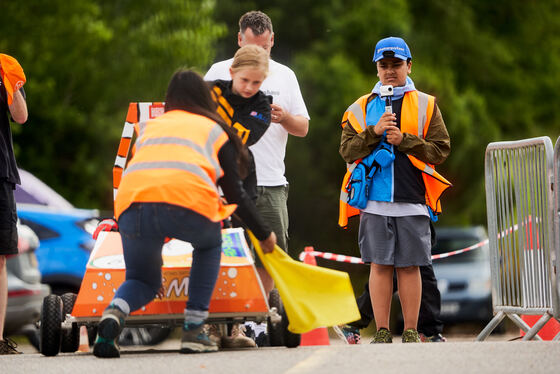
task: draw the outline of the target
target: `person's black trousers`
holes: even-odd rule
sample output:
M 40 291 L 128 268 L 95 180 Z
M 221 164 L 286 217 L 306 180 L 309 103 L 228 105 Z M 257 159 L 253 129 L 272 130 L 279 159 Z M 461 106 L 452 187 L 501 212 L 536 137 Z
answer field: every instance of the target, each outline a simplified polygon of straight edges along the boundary
M 443 324 L 439 317 L 441 305 L 441 296 L 437 286 L 437 282 L 432 265 L 419 266 L 422 283 L 422 292 L 417 331 L 427 336 L 432 336 L 441 333 L 443 329 Z M 362 329 L 368 327 L 370 323 L 374 320 L 374 316 L 372 308 L 368 282 L 366 282 L 364 292 L 356 299 L 361 316 L 360 320 L 350 323 L 351 326 Z M 395 274 L 394 279 L 394 291 L 397 291 L 397 283 Z

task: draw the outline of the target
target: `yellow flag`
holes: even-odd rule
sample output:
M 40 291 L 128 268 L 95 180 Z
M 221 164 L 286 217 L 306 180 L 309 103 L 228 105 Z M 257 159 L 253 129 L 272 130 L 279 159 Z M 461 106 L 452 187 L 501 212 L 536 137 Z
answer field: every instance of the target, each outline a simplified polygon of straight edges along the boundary
M 274 281 L 282 300 L 289 322 L 288 330 L 294 333 L 304 333 L 319 327 L 324 327 L 348 323 L 360 319 L 360 315 L 348 274 L 344 272 L 306 264 L 294 260 L 287 255 L 280 247 L 276 246 L 273 252 L 266 254 L 262 252 L 259 242 L 250 231 L 247 232 L 265 268 Z

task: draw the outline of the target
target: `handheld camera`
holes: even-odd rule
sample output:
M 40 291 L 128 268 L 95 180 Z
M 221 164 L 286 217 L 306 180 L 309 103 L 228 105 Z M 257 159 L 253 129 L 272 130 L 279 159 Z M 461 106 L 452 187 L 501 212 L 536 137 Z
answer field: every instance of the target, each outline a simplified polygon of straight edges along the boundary
M 393 86 L 391 85 L 383 85 L 381 86 L 380 87 L 380 97 L 388 97 L 393 96 Z
M 392 113 L 392 103 L 391 98 L 393 95 L 393 86 L 391 85 L 382 85 L 380 88 L 380 96 L 381 98 L 385 98 L 385 112 L 390 113 Z

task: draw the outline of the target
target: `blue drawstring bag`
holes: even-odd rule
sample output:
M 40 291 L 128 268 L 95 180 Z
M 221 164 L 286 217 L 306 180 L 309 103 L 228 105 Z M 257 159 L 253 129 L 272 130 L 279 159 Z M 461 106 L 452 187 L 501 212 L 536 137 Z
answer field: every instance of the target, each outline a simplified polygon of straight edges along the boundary
M 376 171 L 380 168 L 385 168 L 390 166 L 395 157 L 392 145 L 386 142 L 385 135 L 374 152 L 361 160 L 356 166 L 352 173 L 346 188 L 348 194 L 347 203 L 351 206 L 358 209 L 364 209 L 366 208 L 372 186 L 373 177 Z
M 347 203 L 351 206 L 360 209 L 364 209 L 367 204 L 369 196 L 369 190 L 371 187 L 371 180 L 377 168 L 375 165 L 371 165 L 371 160 L 367 160 L 371 155 L 361 160 L 356 166 L 352 173 L 347 186 L 346 187 L 348 194 L 348 198 Z M 368 161 L 370 162 L 368 167 Z
M 393 161 L 394 161 L 395 157 L 392 145 L 386 142 L 385 136 L 384 135 L 377 149 L 374 153 L 374 161 L 382 168 L 386 168 L 390 166 Z

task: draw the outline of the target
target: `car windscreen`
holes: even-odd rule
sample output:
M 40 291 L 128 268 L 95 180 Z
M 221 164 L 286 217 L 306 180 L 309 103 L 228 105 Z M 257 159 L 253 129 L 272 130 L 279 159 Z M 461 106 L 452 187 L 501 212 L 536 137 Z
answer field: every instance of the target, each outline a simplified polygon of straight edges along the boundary
M 438 236 L 436 245 L 432 249 L 432 254 L 434 255 L 447 253 L 458 250 L 464 249 L 476 244 L 483 240 L 476 237 L 445 237 Z M 469 262 L 483 259 L 485 255 L 484 250 L 485 250 L 484 246 L 481 246 L 472 250 L 462 253 L 439 259 L 435 259 L 434 262 L 441 263 L 454 263 Z

